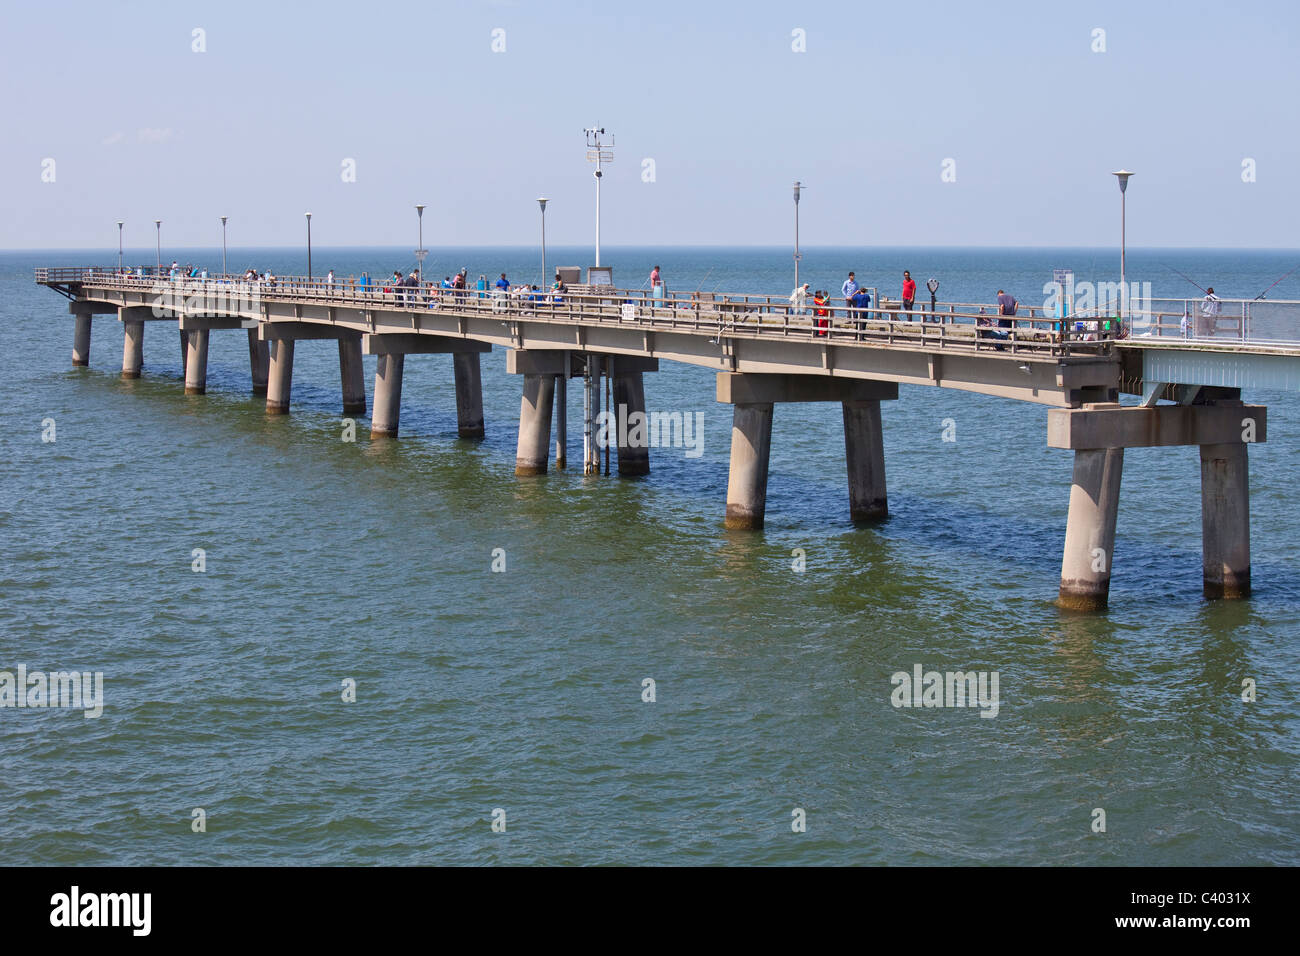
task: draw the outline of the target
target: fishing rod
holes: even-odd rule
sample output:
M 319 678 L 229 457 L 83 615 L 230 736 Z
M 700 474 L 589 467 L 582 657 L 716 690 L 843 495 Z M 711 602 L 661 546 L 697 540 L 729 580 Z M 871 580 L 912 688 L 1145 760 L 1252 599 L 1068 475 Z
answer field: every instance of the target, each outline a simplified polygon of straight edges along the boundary
M 1168 269 L 1184 279 L 1201 291 L 1206 293 L 1208 296 L 1208 291 L 1183 273 L 1164 264 L 1160 264 L 1165 268 Z
M 1300 270 L 1300 265 L 1297 266 L 1284 275 L 1273 283 L 1262 292 L 1255 297 L 1254 301 L 1263 300 L 1268 292 L 1281 282 L 1296 272 Z

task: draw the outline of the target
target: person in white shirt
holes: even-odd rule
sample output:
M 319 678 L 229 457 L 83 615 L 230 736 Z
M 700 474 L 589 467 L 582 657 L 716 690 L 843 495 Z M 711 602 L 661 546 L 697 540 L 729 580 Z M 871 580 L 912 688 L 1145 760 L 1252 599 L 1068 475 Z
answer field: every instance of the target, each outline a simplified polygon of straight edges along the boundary
M 333 286 L 335 283 L 335 275 L 332 269 L 330 269 L 327 274 L 325 281 L 326 286 Z
M 1213 287 L 1208 287 L 1206 295 L 1202 302 L 1201 309 L 1202 324 L 1201 334 L 1208 336 L 1214 336 L 1217 325 L 1217 320 L 1220 313 L 1220 300 L 1214 293 Z
M 810 284 L 805 282 L 803 285 L 795 288 L 789 298 L 790 304 L 795 314 L 800 315 L 808 314 L 806 307 L 809 294 Z

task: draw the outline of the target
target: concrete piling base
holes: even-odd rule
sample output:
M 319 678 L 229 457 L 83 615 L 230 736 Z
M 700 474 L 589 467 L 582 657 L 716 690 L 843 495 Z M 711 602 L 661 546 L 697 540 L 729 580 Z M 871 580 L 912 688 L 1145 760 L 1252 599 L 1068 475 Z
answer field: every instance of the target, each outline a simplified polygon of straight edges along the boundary
M 618 370 L 616 359 L 613 383 L 613 407 L 619 419 L 616 423 L 618 431 L 618 472 L 620 476 L 640 476 L 650 473 L 649 448 L 645 418 L 646 406 L 642 372 L 622 372 Z M 639 432 L 628 423 L 635 413 L 640 413 L 641 424 Z
M 251 328 L 247 330 L 250 361 L 250 367 L 252 391 L 254 395 L 266 395 L 269 369 L 269 343 L 259 338 L 257 329 Z
M 210 332 L 206 329 L 193 329 L 183 333 L 187 338 L 187 346 L 185 370 L 185 395 L 204 395 L 206 390 L 206 375 Z
M 485 437 L 479 352 L 460 352 L 453 354 L 453 359 L 458 426 L 458 437 L 465 439 L 480 439 Z
M 294 349 L 295 343 L 293 339 L 282 338 L 269 340 L 269 355 L 266 410 L 268 414 L 288 414 L 290 405 Z
M 1089 611 L 1103 610 L 1107 607 L 1124 453 L 1124 448 L 1076 449 L 1058 601 L 1066 609 Z
M 343 415 L 363 415 L 366 411 L 366 402 L 361 336 L 358 334 L 351 337 L 341 337 L 338 341 L 338 347 L 342 393 Z
M 123 322 L 124 334 L 123 361 L 121 377 L 125 379 L 132 379 L 139 378 L 142 371 L 144 322 L 128 322 Z
M 888 517 L 881 408 L 879 400 L 842 402 L 851 520 L 857 523 L 876 522 Z
M 397 438 L 399 428 L 402 381 L 405 355 L 400 353 L 377 354 L 374 394 L 374 405 L 371 416 L 371 438 L 387 437 Z
M 516 476 L 542 475 L 547 473 L 552 418 L 555 376 L 551 374 L 525 374 L 519 426 L 516 463 Z
M 77 367 L 89 367 L 92 315 L 87 313 L 75 314 L 74 341 L 72 353 L 72 366 Z
M 725 518 L 725 527 L 732 529 L 762 529 L 764 521 L 774 403 L 735 403 L 734 408 L 729 477 Z
M 1210 444 L 1200 446 L 1203 549 L 1203 594 L 1208 599 L 1239 599 L 1249 596 L 1251 588 L 1250 531 L 1247 444 Z

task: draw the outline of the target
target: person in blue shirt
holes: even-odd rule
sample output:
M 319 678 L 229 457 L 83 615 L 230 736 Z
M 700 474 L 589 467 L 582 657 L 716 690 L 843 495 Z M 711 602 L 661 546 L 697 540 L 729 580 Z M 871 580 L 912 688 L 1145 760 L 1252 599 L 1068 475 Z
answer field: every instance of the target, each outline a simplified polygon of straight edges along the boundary
M 855 273 L 851 271 L 842 286 L 842 297 L 846 300 L 846 305 L 851 304 L 851 301 L 860 288 L 855 278 Z M 855 318 L 854 314 L 848 310 L 845 317 L 851 320 Z
M 495 287 L 508 292 L 510 288 L 510 284 L 505 273 L 501 273 L 499 278 L 495 284 Z
M 870 305 L 871 301 L 870 293 L 866 289 L 859 287 L 849 299 L 854 311 L 854 320 L 858 323 L 860 328 L 867 318 L 866 308 Z

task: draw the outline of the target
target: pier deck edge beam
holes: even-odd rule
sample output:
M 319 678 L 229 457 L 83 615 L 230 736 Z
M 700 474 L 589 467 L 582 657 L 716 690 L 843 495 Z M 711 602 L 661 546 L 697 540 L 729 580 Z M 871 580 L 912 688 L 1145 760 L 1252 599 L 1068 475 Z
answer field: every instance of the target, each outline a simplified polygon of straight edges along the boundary
M 811 375 L 718 372 L 717 380 L 717 401 L 734 405 L 727 501 L 724 521 L 726 528 L 755 530 L 763 528 L 774 405 L 780 402 L 840 402 L 843 414 L 851 519 L 857 522 L 878 521 L 888 516 L 880 402 L 898 399 L 898 383 Z
M 1058 603 L 1073 610 L 1102 610 L 1107 607 L 1123 448 L 1199 445 L 1201 464 L 1203 575 L 1203 592 L 1206 598 L 1243 598 L 1250 594 L 1249 504 L 1247 445 L 1266 441 L 1267 407 L 1245 404 L 1238 400 L 1222 399 L 1198 405 L 1123 406 L 1113 403 L 1086 404 L 1080 409 L 1051 409 L 1048 414 L 1048 446 L 1076 451 Z

